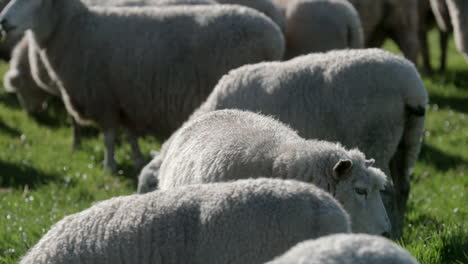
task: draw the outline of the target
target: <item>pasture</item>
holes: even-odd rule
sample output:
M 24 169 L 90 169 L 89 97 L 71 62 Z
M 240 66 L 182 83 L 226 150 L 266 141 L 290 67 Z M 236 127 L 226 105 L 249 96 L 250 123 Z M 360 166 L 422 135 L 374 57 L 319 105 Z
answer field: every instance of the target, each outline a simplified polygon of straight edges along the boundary
M 116 175 L 104 174 L 102 170 L 103 150 L 102 136 L 90 128 L 80 150 L 71 153 L 71 139 L 70 121 L 58 100 L 52 101 L 40 122 L 27 115 L 20 107 L 15 96 L 0 89 L 0 263 L 14 263 L 56 222 L 64 216 L 81 210 L 98 201 L 135 192 L 137 171 L 133 169 L 130 148 L 124 138 L 116 153 L 116 158 L 120 172 Z M 399 243 L 408 250 L 422 263 L 468 263 L 468 178 L 466 174 L 468 167 L 468 64 L 456 50 L 452 41 L 450 45 L 447 73 L 423 78 L 430 95 L 430 106 L 428 112 L 423 148 L 412 178 L 412 187 L 406 219 L 405 233 Z M 148 138 L 139 142 L 146 159 L 150 159 L 149 150 L 159 149 L 160 140 Z M 432 31 L 430 37 L 433 65 L 437 64 L 437 35 Z M 0 76 L 6 71 L 8 64 L 2 63 L 0 67 Z M 395 46 L 388 42 L 384 48 L 395 50 Z

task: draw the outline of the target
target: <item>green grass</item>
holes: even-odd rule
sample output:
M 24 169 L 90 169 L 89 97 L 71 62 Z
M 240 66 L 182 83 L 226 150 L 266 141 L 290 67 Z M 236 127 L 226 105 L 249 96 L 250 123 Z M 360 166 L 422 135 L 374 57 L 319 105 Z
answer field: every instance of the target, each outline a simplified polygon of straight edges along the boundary
M 41 124 L 31 118 L 20 108 L 14 95 L 8 94 L 0 89 L 0 263 L 14 263 L 56 222 L 64 216 L 88 207 L 97 201 L 120 195 L 133 193 L 136 188 L 136 171 L 132 169 L 129 146 L 124 139 L 116 154 L 120 171 L 119 175 L 112 176 L 102 173 L 103 146 L 102 137 L 94 130 L 89 130 L 83 146 L 79 151 L 71 152 L 71 138 L 70 121 L 57 100 L 52 104 Z M 404 235 L 399 243 L 409 250 L 422 263 L 468 263 L 468 200 L 466 196 L 468 184 L 466 173 L 468 164 L 468 63 L 455 51 L 452 40 L 450 47 L 448 69 L 446 73 L 424 78 L 431 100 L 422 152 L 414 172 Z M 159 142 L 153 138 L 139 141 L 148 160 L 148 150 L 159 148 Z M 434 66 L 438 57 L 437 47 L 432 47 Z M 388 42 L 384 48 L 395 50 L 394 44 Z M 438 43 L 433 32 L 430 36 L 431 43 Z M 0 73 L 4 72 L 8 67 L 4 64 L 0 64 Z

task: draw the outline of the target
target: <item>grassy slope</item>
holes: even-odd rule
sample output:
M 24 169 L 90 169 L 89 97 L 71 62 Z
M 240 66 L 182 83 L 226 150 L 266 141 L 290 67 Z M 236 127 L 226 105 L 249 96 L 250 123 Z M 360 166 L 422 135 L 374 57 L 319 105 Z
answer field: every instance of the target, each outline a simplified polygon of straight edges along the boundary
M 81 150 L 71 153 L 71 135 L 68 120 L 57 102 L 49 109 L 43 125 L 39 124 L 24 113 L 18 105 L 15 97 L 0 90 L 0 263 L 15 263 L 51 226 L 65 215 L 87 208 L 94 202 L 115 196 L 134 192 L 136 184 L 134 178 L 137 172 L 132 170 L 129 147 L 124 140 L 117 153 L 117 160 L 121 167 L 121 175 L 113 176 L 103 174 L 100 165 L 103 155 L 102 137 L 91 131 Z M 430 94 L 431 103 L 428 115 L 427 128 L 423 150 L 414 174 L 405 235 L 400 242 L 423 263 L 468 263 L 468 200 L 466 196 L 468 181 L 466 174 L 468 163 L 468 65 L 455 50 L 451 42 L 448 66 L 449 70 L 446 74 L 424 79 Z M 158 148 L 158 142 L 152 138 L 140 142 L 145 153 L 152 149 Z M 391 50 L 396 50 L 390 42 L 385 47 Z M 436 43 L 435 35 L 431 34 L 431 43 Z M 2 63 L 0 72 L 4 72 L 7 66 Z M 431 54 L 438 55 L 435 46 Z

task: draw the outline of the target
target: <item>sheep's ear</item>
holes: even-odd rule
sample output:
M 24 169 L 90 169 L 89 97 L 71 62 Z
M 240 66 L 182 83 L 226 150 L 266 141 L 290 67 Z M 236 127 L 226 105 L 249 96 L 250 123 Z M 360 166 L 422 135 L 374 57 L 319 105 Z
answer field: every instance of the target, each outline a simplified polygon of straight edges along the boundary
M 367 168 L 373 166 L 375 162 L 375 160 L 373 159 L 368 159 L 370 160 L 365 160 L 365 165 Z
M 340 159 L 335 165 L 333 168 L 333 174 L 335 178 L 335 179 L 340 180 L 344 179 L 348 174 L 352 168 L 353 167 L 353 163 L 351 160 L 347 159 Z

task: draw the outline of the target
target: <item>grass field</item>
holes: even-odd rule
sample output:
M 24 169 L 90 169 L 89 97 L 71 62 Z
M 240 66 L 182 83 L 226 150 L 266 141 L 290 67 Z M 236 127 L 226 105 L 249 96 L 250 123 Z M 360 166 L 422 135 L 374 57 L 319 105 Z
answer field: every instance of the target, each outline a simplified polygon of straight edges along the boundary
M 119 165 L 119 175 L 114 176 L 103 174 L 101 166 L 103 155 L 102 136 L 92 129 L 88 131 L 87 136 L 81 149 L 71 153 L 71 138 L 70 121 L 57 100 L 51 104 L 45 117 L 40 124 L 27 115 L 19 106 L 15 96 L 6 93 L 0 88 L 0 263 L 15 263 L 51 226 L 65 215 L 76 212 L 88 207 L 97 201 L 119 195 L 130 194 L 136 190 L 136 176 L 138 172 L 132 169 L 129 145 L 123 140 L 117 152 L 117 161 Z M 412 179 L 412 189 L 406 221 L 406 228 L 403 238 L 398 242 L 409 250 L 422 263 L 468 263 L 468 179 L 466 175 L 468 164 L 468 64 L 455 50 L 452 42 L 450 46 L 448 72 L 423 79 L 430 94 L 430 102 L 423 148 Z M 159 148 L 159 142 L 155 139 L 139 140 L 147 159 L 149 159 L 149 150 Z M 438 54 L 436 45 L 431 51 L 435 64 Z M 0 64 L 1 77 L 7 68 L 7 64 Z M 395 50 L 394 44 L 388 42 L 384 48 Z M 438 43 L 433 32 L 430 37 L 432 43 Z

